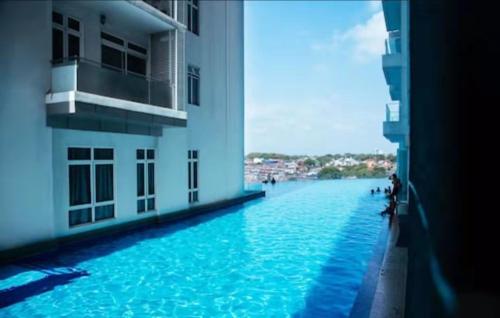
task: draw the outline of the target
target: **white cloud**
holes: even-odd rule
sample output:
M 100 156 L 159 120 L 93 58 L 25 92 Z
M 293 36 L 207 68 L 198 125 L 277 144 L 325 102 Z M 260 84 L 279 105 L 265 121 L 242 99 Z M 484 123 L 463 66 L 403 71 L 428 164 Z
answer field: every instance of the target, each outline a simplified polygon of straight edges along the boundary
M 247 100 L 245 107 L 245 136 L 247 152 L 256 151 L 271 151 L 289 153 L 307 153 L 312 154 L 325 152 L 348 151 L 366 143 L 366 140 L 375 139 L 384 139 L 381 135 L 374 138 L 372 132 L 378 130 L 382 120 L 381 116 L 369 116 L 348 98 L 335 94 L 323 97 L 307 98 L 303 101 L 292 102 L 272 102 Z
M 382 11 L 379 11 L 374 14 L 364 23 L 358 24 L 343 32 L 336 31 L 331 39 L 327 42 L 322 44 L 313 44 L 312 49 L 316 51 L 326 51 L 333 52 L 342 49 L 346 49 L 352 56 L 355 61 L 363 63 L 379 57 L 384 51 L 384 41 L 387 36 L 385 26 L 384 16 Z
M 367 1 L 369 11 L 372 12 L 377 12 L 381 10 L 382 10 L 382 1 L 380 0 L 369 0 L 371 1 Z

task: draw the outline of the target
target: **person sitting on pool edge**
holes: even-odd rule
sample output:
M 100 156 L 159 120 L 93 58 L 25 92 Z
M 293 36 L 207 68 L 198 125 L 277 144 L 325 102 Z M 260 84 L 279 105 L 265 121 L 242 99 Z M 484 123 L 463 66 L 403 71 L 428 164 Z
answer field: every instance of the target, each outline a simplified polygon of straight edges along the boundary
M 390 203 L 389 204 L 384 211 L 383 211 L 379 213 L 383 216 L 386 214 L 390 214 L 388 215 L 393 216 L 395 214 L 396 210 L 396 202 L 391 196 L 390 201 Z

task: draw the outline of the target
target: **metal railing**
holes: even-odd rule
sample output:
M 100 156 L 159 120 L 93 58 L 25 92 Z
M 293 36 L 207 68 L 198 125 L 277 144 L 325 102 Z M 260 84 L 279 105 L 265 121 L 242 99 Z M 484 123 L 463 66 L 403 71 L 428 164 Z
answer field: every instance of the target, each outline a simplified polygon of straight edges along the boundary
M 143 1 L 161 11 L 169 16 L 173 18 L 175 18 L 175 8 L 174 1 L 172 0 L 143 0 Z
M 393 32 L 389 32 L 388 37 L 385 41 L 385 53 L 388 54 L 392 54 L 401 53 L 401 39 L 400 32 L 398 31 L 391 31 Z
M 130 101 L 162 107 L 176 109 L 173 102 L 174 90 L 174 86 L 170 81 L 157 79 L 132 72 L 127 72 L 123 69 L 82 58 L 68 58 L 61 60 L 53 61 L 53 69 L 52 90 L 53 92 L 73 90 Z M 76 83 L 69 83 L 75 79 Z
M 424 243 L 427 248 L 427 259 L 424 260 L 429 268 L 431 275 L 432 281 L 443 304 L 447 312 L 451 316 L 456 312 L 457 304 L 457 295 L 448 280 L 443 274 L 441 264 L 440 266 L 430 234 L 429 224 L 426 211 L 422 203 L 415 185 L 410 181 L 407 182 L 412 196 L 420 224 L 424 235 L 418 238 L 423 245 Z
M 401 103 L 397 102 L 386 103 L 386 121 L 389 122 L 398 122 L 400 119 L 400 104 Z

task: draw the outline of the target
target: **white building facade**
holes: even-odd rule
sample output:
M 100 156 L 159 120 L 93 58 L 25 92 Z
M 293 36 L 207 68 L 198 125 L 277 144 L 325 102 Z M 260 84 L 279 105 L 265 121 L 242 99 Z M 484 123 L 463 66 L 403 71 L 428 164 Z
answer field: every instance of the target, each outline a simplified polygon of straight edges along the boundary
M 383 123 L 383 134 L 390 141 L 394 143 L 398 143 L 397 158 L 397 175 L 401 180 L 403 185 L 400 197 L 401 201 L 407 201 L 408 196 L 409 152 L 409 76 L 409 20 L 408 1 L 401 1 L 383 0 L 382 3 L 388 37 L 385 43 L 385 53 L 382 57 L 382 64 L 383 70 L 389 90 L 391 101 L 386 104 L 386 117 Z
M 158 0 L 74 1 L 9 1 L 0 1 L 0 80 L 2 84 L 0 91 L 0 252 L 48 241 L 58 240 L 195 208 L 244 196 L 244 160 L 243 5 L 241 1 Z

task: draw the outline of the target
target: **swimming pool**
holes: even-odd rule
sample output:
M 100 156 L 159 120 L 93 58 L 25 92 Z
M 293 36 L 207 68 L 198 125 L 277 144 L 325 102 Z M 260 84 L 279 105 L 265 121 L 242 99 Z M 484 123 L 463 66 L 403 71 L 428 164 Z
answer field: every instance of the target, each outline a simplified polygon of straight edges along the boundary
M 0 310 L 0 317 L 242 317 L 346 317 L 351 309 L 382 226 L 386 222 L 377 213 L 386 203 L 382 194 L 370 195 L 368 189 L 387 186 L 387 180 L 343 180 L 308 182 L 294 182 L 263 186 L 268 192 L 268 197 L 173 224 L 149 229 L 93 244 L 87 248 L 71 249 L 43 259 L 0 268 L 0 290 L 8 291 L 13 302 Z

